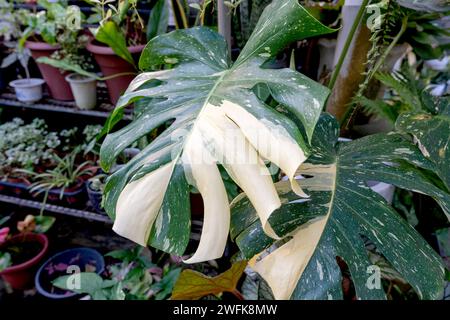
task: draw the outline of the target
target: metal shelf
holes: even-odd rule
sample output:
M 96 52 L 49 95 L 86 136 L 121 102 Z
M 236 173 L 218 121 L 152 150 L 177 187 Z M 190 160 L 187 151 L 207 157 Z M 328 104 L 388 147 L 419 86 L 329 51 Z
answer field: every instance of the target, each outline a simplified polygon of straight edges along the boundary
M 35 103 L 29 104 L 21 102 L 16 99 L 14 94 L 9 93 L 5 93 L 0 95 L 0 106 L 5 106 L 21 108 L 29 109 L 40 110 L 51 112 L 57 112 L 87 116 L 93 117 L 102 118 L 106 119 L 109 115 L 111 111 L 89 110 L 83 110 L 76 108 L 74 102 L 58 102 L 56 103 L 49 99 L 42 102 Z M 126 114 L 123 116 L 123 120 L 128 121 L 132 120 L 132 114 Z
M 96 221 L 112 224 L 111 219 L 106 215 L 101 214 L 83 210 L 69 208 L 50 204 L 46 204 L 44 207 L 44 211 L 66 215 Z M 2 202 L 24 207 L 26 207 L 40 210 L 42 206 L 41 202 L 19 198 L 18 197 L 3 195 L 0 194 L 0 202 Z

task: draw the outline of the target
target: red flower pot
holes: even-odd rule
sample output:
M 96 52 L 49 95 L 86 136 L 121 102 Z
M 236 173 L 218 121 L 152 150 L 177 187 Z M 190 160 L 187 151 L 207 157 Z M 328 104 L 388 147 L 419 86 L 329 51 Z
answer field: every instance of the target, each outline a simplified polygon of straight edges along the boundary
M 48 248 L 48 238 L 42 234 L 27 233 L 25 234 L 20 234 L 12 237 L 0 246 L 0 250 L 12 245 L 19 245 L 22 243 L 32 243 L 34 242 L 39 244 L 41 248 L 37 254 L 32 258 L 26 261 L 16 265 L 13 265 L 0 272 L 0 276 L 4 279 L 3 280 L 9 283 L 13 289 L 20 289 L 18 290 L 29 288 L 33 283 L 34 270 L 47 252 Z
M 102 72 L 105 77 L 120 73 L 131 72 L 137 72 L 132 65 L 114 53 L 114 51 L 109 47 L 95 44 L 92 40 L 87 46 L 87 50 L 92 53 Z M 125 75 L 123 76 L 115 77 L 106 81 L 107 86 L 110 99 L 113 104 L 115 104 L 121 95 L 127 88 L 131 81 L 134 79 L 135 75 Z M 145 47 L 145 45 L 129 46 L 128 50 L 136 59 Z
M 49 89 L 51 97 L 57 100 L 74 100 L 71 89 L 69 83 L 65 80 L 65 76 L 69 73 L 65 72 L 62 72 L 58 69 L 52 66 L 45 64 L 37 63 L 39 69 Z M 30 49 L 32 56 L 35 60 L 41 57 L 49 57 L 53 53 L 61 47 L 58 45 L 55 46 L 42 42 L 27 41 L 25 46 Z

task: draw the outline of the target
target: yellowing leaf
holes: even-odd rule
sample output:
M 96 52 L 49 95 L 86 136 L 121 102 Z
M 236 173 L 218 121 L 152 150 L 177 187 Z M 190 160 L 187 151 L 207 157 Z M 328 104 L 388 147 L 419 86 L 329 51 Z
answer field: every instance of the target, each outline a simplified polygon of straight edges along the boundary
M 247 264 L 247 261 L 240 261 L 233 264 L 231 268 L 223 273 L 215 277 L 208 277 L 196 271 L 190 270 L 184 270 L 181 274 L 174 288 L 171 299 L 174 300 L 194 300 L 212 294 L 216 295 L 223 292 L 235 292 L 237 284 Z

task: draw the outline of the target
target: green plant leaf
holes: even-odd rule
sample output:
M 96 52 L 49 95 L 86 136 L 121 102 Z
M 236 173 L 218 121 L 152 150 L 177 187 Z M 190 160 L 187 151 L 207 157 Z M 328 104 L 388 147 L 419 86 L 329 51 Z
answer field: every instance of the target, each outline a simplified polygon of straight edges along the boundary
M 166 298 L 171 294 L 176 283 L 180 276 L 181 270 L 183 269 L 179 268 L 177 268 L 170 271 L 158 282 L 153 285 L 152 284 L 152 289 L 156 291 L 155 299 L 158 300 L 162 300 Z
M 450 10 L 450 6 L 447 0 L 396 0 L 400 5 L 405 7 L 408 8 L 419 11 L 436 12 L 445 12 Z
M 223 37 L 207 28 L 200 27 L 176 31 L 156 37 L 148 43 L 140 58 L 139 66 L 146 71 L 163 64 L 174 64 L 172 69 L 143 73 L 136 77 L 120 100 L 111 117 L 112 122 L 128 103 L 147 99 L 148 104 L 133 123 L 107 136 L 101 148 L 101 166 L 108 171 L 123 149 L 168 121 L 172 121 L 170 126 L 134 158 L 109 178 L 105 187 L 105 209 L 115 221 L 113 228 L 116 232 L 142 245 L 148 244 L 164 251 L 180 255 L 185 251 L 190 235 L 190 214 L 189 185 L 194 186 L 201 193 L 205 207 L 205 217 L 201 239 L 197 252 L 186 262 L 191 263 L 218 258 L 222 255 L 228 234 L 229 218 L 229 204 L 224 184 L 217 165 L 221 164 L 237 185 L 246 192 L 257 207 L 267 233 L 275 236 L 265 221 L 280 204 L 269 172 L 262 158 L 271 160 L 290 177 L 296 191 L 301 194 L 293 178 L 296 169 L 309 152 L 303 137 L 293 119 L 298 119 L 304 126 L 307 136 L 311 136 L 329 90 L 297 72 L 288 68 L 275 70 L 263 68 L 264 63 L 293 41 L 334 31 L 313 18 L 296 0 L 277 0 L 265 9 L 260 21 L 235 65 L 230 65 L 226 42 Z M 267 85 L 273 98 L 283 106 L 284 110 L 275 110 L 257 97 L 252 88 L 261 83 Z
M 158 35 L 163 34 L 167 32 L 169 15 L 169 10 L 165 0 L 158 0 L 152 9 L 149 18 L 147 26 L 147 41 L 151 40 Z
M 84 76 L 93 78 L 98 80 L 102 79 L 95 74 L 96 73 L 87 72 L 77 65 L 73 64 L 71 64 L 63 60 L 58 60 L 47 57 L 41 57 L 36 60 L 36 62 L 50 65 L 56 68 L 68 71 L 71 71 Z
M 130 52 L 128 51 L 125 37 L 114 21 L 108 21 L 100 26 L 99 26 L 94 35 L 96 40 L 108 45 L 117 55 L 128 62 L 134 66 L 135 64 L 132 56 Z
M 338 125 L 335 119 L 329 115 L 323 115 L 316 129 L 312 143 L 313 148 L 311 157 L 296 172 L 306 178 L 300 180 L 301 185 L 309 195 L 310 199 L 302 199 L 291 192 L 286 181 L 276 184 L 284 205 L 270 217 L 270 223 L 276 233 L 285 238 L 270 250 L 268 255 L 263 251 L 275 242 L 265 235 L 252 207 L 244 194 L 237 197 L 232 204 L 231 234 L 246 258 L 254 257 L 249 264 L 269 283 L 276 299 L 342 299 L 342 276 L 335 257 L 343 259 L 348 266 L 359 299 L 385 299 L 383 288 L 367 285 L 373 272 L 362 236 L 370 239 L 398 273 L 415 289 L 419 296 L 425 299 L 437 299 L 442 295 L 444 271 L 441 259 L 416 231 L 393 210 L 380 195 L 369 189 L 368 181 L 379 181 L 429 195 L 435 199 L 446 213 L 450 213 L 450 195 L 430 182 L 421 170 L 434 170 L 433 166 L 407 138 L 399 134 L 379 134 L 344 143 L 338 142 Z
M 35 218 L 34 220 L 36 225 L 34 231 L 34 232 L 39 233 L 44 233 L 48 231 L 53 225 L 56 220 L 56 218 L 55 217 L 47 216 L 35 216 Z
M 11 217 L 9 216 L 3 216 L 5 217 L 1 217 L 0 220 L 0 226 L 1 226 L 6 223 L 6 222 L 10 220 Z
M 107 253 L 105 256 L 111 257 L 128 263 L 132 261 L 137 260 L 141 254 L 142 250 L 142 247 L 136 247 L 132 249 L 125 249 L 115 250 Z
M 448 103 L 448 99 L 444 99 L 440 110 L 436 107 L 440 111 L 435 115 L 424 113 L 407 113 L 400 115 L 396 123 L 396 129 L 401 132 L 405 132 L 413 135 L 418 145 L 424 156 L 430 159 L 436 166 L 436 173 L 442 180 L 449 191 L 450 189 L 450 106 Z
M 95 273 L 85 272 L 69 275 L 59 277 L 51 282 L 54 286 L 62 289 L 72 291 L 81 294 L 88 294 L 95 300 L 106 300 L 108 297 L 104 289 L 108 289 L 114 287 L 118 281 L 112 280 L 103 280 L 99 275 Z M 77 283 L 74 279 L 73 281 L 74 277 L 79 277 L 80 282 L 78 288 L 76 287 Z
M 12 262 L 11 260 L 11 256 L 9 253 L 5 252 L 0 252 L 0 272 L 4 270 L 10 266 L 11 266 Z
M 236 290 L 237 284 L 241 277 L 247 265 L 247 261 L 244 260 L 234 263 L 230 269 L 219 275 L 214 277 L 210 277 L 196 271 L 187 269 L 182 272 L 176 284 L 172 293 L 171 300 L 193 300 L 201 298 L 208 295 L 217 295 L 223 292 L 233 292 Z

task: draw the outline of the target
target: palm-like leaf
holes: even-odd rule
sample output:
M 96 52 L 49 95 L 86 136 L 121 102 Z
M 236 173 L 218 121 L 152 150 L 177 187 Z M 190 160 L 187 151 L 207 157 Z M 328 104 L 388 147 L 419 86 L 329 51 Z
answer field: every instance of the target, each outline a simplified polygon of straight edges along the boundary
M 190 230 L 189 184 L 195 186 L 201 193 L 205 207 L 203 231 L 198 249 L 189 262 L 213 259 L 222 256 L 228 233 L 229 219 L 229 205 L 224 185 L 216 164 L 223 165 L 231 177 L 247 194 L 255 206 L 267 233 L 276 236 L 266 222 L 271 213 L 281 204 L 263 159 L 268 159 L 280 167 L 292 180 L 292 185 L 298 194 L 302 193 L 293 179 L 296 169 L 306 158 L 308 150 L 298 128 L 289 117 L 295 117 L 302 122 L 307 136 L 311 137 L 328 92 L 324 87 L 291 69 L 263 69 L 263 63 L 293 41 L 334 31 L 317 22 L 296 0 L 275 0 L 264 12 L 250 39 L 235 63 L 231 65 L 226 43 L 221 36 L 207 28 L 197 28 L 182 30 L 159 36 L 150 41 L 140 58 L 140 68 L 146 70 L 162 64 L 175 64 L 174 68 L 160 71 L 142 73 L 132 83 L 120 100 L 110 123 L 114 123 L 124 106 L 134 101 L 146 99 L 148 106 L 132 124 L 107 136 L 101 150 L 101 164 L 107 170 L 124 148 L 169 120 L 174 120 L 171 126 L 129 163 L 110 177 L 105 188 L 105 209 L 115 220 L 114 231 L 142 245 L 148 244 L 172 253 L 182 254 L 186 247 Z M 283 113 L 269 107 L 254 94 L 251 88 L 260 83 L 266 84 L 272 95 L 287 111 Z
M 317 126 L 312 143 L 313 148 L 311 157 L 300 168 L 298 173 L 308 178 L 300 180 L 301 185 L 310 195 L 310 199 L 301 199 L 290 191 L 285 182 L 277 183 L 283 205 L 268 219 L 276 234 L 285 236 L 284 243 L 267 256 L 253 260 L 255 270 L 265 278 L 271 287 L 277 299 L 342 299 L 342 280 L 336 257 L 341 257 L 348 265 L 359 299 L 384 299 L 385 295 L 383 289 L 370 286 L 368 268 L 371 264 L 361 234 L 370 239 L 404 279 L 410 283 L 420 296 L 426 299 L 438 298 L 443 291 L 444 269 L 440 259 L 415 230 L 402 219 L 386 202 L 383 198 L 368 187 L 368 181 L 380 181 L 432 196 L 441 206 L 446 213 L 450 214 L 450 195 L 433 184 L 427 177 L 427 170 L 435 170 L 435 165 L 424 157 L 408 139 L 398 134 L 380 134 L 345 143 L 338 143 L 338 124 L 331 116 L 325 115 Z M 233 201 L 232 207 L 231 234 L 244 254 L 248 258 L 258 254 L 275 241 L 265 235 L 246 196 L 242 194 Z

